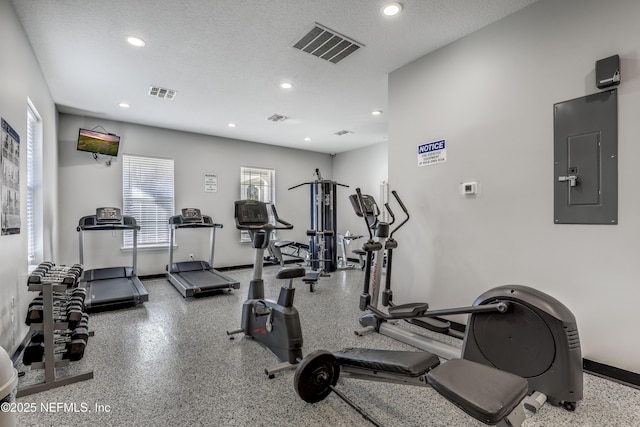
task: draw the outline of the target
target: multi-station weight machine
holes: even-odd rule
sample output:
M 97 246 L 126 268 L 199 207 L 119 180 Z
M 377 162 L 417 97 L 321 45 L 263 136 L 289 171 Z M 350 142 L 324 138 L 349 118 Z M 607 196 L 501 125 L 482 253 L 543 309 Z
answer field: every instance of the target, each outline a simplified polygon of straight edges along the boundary
M 337 234 L 337 186 L 348 187 L 348 185 L 338 183 L 334 181 L 323 179 L 318 168 L 315 171 L 316 181 L 304 182 L 288 189 L 291 190 L 309 184 L 310 192 L 310 228 L 307 232 L 309 239 L 309 251 L 311 268 L 315 271 L 328 272 L 334 271 L 338 268 L 337 253 L 338 249 Z

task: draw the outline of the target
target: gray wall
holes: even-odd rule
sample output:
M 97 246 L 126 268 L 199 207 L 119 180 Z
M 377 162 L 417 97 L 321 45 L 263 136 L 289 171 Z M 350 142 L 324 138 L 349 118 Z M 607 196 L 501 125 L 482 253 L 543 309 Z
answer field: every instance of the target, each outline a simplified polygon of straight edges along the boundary
M 637 339 L 637 308 L 640 297 L 638 261 L 640 254 L 638 243 L 640 199 L 635 189 L 640 131 L 640 81 L 639 77 L 640 1 L 542 0 L 501 21 L 391 73 L 389 81 L 390 107 L 389 170 L 391 187 L 405 190 L 407 205 L 414 215 L 410 228 L 397 236 L 401 243 L 397 259 L 395 301 L 402 302 L 425 300 L 433 307 L 470 304 L 481 292 L 498 285 L 512 283 L 533 286 L 556 297 L 571 309 L 577 318 L 584 358 L 640 373 L 640 343 Z M 622 83 L 619 90 L 619 226 L 553 225 L 553 104 L 595 92 L 594 61 L 615 54 L 621 55 Z M 447 162 L 435 166 L 417 167 L 417 144 L 441 139 L 447 139 Z M 460 196 L 459 183 L 472 180 L 481 182 L 479 197 L 466 199 Z
M 388 146 L 386 142 L 367 147 L 342 153 L 335 155 L 333 163 L 334 175 L 333 179 L 340 183 L 347 184 L 349 188 L 338 189 L 338 212 L 337 216 L 338 232 L 342 234 L 349 230 L 352 235 L 367 235 L 367 230 L 362 219 L 356 216 L 348 199 L 348 195 L 355 194 L 355 188 L 360 187 L 363 194 L 370 194 L 379 201 L 380 184 L 388 179 Z M 346 250 L 358 249 L 362 246 L 363 240 L 351 243 L 351 248 Z M 349 252 L 348 256 L 354 256 Z
M 0 306 L 0 345 L 11 354 L 17 347 L 27 331 L 24 321 L 29 300 L 34 296 L 27 292 L 26 282 L 28 263 L 27 259 L 26 200 L 26 123 L 27 99 L 30 98 L 43 120 L 43 153 L 44 163 L 42 172 L 43 180 L 44 243 L 43 252 L 46 257 L 55 257 L 58 238 L 56 226 L 57 210 L 57 176 L 56 111 L 49 91 L 24 31 L 10 1 L 0 0 L 0 38 L 3 42 L 2 66 L 0 66 L 0 115 L 16 130 L 20 137 L 20 163 L 21 223 L 22 229 L 20 235 L 0 236 Z
M 309 190 L 305 187 L 287 192 L 288 187 L 314 179 L 313 174 L 318 167 L 326 178 L 332 177 L 332 161 L 330 155 L 235 140 L 65 114 L 59 114 L 59 193 L 61 246 L 59 262 L 74 263 L 79 259 L 76 227 L 81 216 L 94 214 L 97 206 L 122 206 L 122 153 L 174 158 L 175 162 L 175 200 L 176 214 L 183 207 L 199 207 L 204 214 L 212 216 L 215 222 L 222 223 L 224 227 L 216 232 L 215 268 L 252 263 L 252 251 L 249 245 L 239 243 L 239 233 L 234 227 L 233 202 L 240 198 L 240 166 L 275 168 L 276 200 L 279 216 L 295 225 L 294 231 L 280 231 L 279 238 L 307 242 L 306 231 L 309 225 Z M 131 252 L 121 250 L 122 240 L 120 233 L 96 232 L 85 234 L 85 266 L 91 268 L 118 265 L 131 265 Z M 95 162 L 90 153 L 76 151 L 78 128 L 93 128 L 98 125 L 121 137 L 120 153 L 110 166 Z M 208 259 L 208 233 L 197 230 L 187 230 L 177 235 L 178 245 L 175 255 L 177 261 L 188 259 L 188 254 L 194 254 L 195 259 Z M 162 274 L 168 259 L 167 248 L 140 250 L 138 258 L 138 275 Z M 204 193 L 204 172 L 216 173 L 218 181 L 218 192 Z

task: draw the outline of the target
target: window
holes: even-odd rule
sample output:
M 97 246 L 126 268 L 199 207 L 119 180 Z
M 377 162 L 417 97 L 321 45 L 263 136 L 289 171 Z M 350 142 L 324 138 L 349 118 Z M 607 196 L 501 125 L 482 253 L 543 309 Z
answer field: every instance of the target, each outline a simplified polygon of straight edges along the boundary
M 27 154 L 27 212 L 28 260 L 29 271 L 35 268 L 44 257 L 43 250 L 43 206 L 42 183 L 42 121 L 37 111 L 29 99 L 27 101 L 27 142 L 26 146 Z
M 274 177 L 275 171 L 272 169 L 249 167 L 241 167 L 241 195 L 240 197 L 242 200 L 249 199 L 262 201 L 268 203 L 274 203 Z
M 138 246 L 164 246 L 169 244 L 170 236 L 168 219 L 174 215 L 174 159 L 141 156 L 124 154 L 123 159 L 123 215 L 129 215 L 134 217 L 140 227 L 138 234 Z M 123 237 L 123 248 L 133 248 L 133 232 L 124 232 Z
M 275 186 L 274 182 L 275 170 L 266 168 L 248 167 L 241 167 L 240 182 L 240 199 L 243 200 L 247 199 L 256 200 L 271 204 L 275 204 Z M 249 234 L 245 231 L 241 231 L 241 242 L 250 242 Z

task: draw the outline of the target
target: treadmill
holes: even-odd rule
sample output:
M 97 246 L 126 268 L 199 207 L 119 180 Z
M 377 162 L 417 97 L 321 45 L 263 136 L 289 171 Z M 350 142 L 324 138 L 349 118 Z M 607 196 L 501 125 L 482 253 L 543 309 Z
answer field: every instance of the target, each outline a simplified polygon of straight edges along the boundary
M 213 269 L 213 263 L 215 240 L 215 228 L 222 228 L 222 224 L 215 224 L 210 216 L 202 215 L 200 209 L 194 208 L 184 208 L 181 215 L 172 216 L 169 220 L 171 231 L 169 250 L 169 262 L 166 268 L 166 277 L 177 290 L 181 293 L 184 298 L 202 296 L 227 290 L 237 289 L 241 287 L 239 282 Z M 210 252 L 208 261 L 195 261 L 173 262 L 176 229 L 205 228 L 210 230 Z
M 125 306 L 136 306 L 148 300 L 148 293 L 135 273 L 137 261 L 137 232 L 139 228 L 134 217 L 122 215 L 120 209 L 113 207 L 101 207 L 96 210 L 96 215 L 85 216 L 80 219 L 77 229 L 79 233 L 79 243 L 80 263 L 84 265 L 84 233 L 88 231 L 117 230 L 133 230 L 133 267 L 113 267 L 85 270 L 79 285 L 87 290 L 87 296 L 85 300 L 85 311 L 90 312 L 121 308 Z

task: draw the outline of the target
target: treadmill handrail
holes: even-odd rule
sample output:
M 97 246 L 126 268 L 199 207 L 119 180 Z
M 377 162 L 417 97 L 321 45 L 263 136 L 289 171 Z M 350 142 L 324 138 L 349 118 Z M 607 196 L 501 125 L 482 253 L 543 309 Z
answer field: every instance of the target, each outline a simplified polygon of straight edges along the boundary
M 209 228 L 213 227 L 217 228 L 221 228 L 224 226 L 222 224 L 214 223 L 212 217 L 207 215 L 202 215 L 200 221 L 186 221 L 182 215 L 175 215 L 169 218 L 169 223 L 172 228 Z
M 97 215 L 88 215 L 80 218 L 78 227 L 77 228 L 79 239 L 79 258 L 80 264 L 84 264 L 84 232 L 87 231 L 114 230 L 133 230 L 132 273 L 135 276 L 137 268 L 137 240 L 140 227 L 137 223 L 135 217 L 127 215 L 122 215 L 121 219 L 122 223 L 106 223 L 98 224 Z
M 181 229 L 192 229 L 205 228 L 210 230 L 210 246 L 208 264 L 213 270 L 213 264 L 215 245 L 215 236 L 216 228 L 223 228 L 223 224 L 214 223 L 212 217 L 208 215 L 200 215 L 201 220 L 197 222 L 193 221 L 184 221 L 185 218 L 181 215 L 174 215 L 169 218 L 168 222 L 170 229 L 169 256 L 169 262 L 167 266 L 167 272 L 172 273 L 173 271 L 174 259 L 174 251 L 176 230 Z
M 181 228 L 223 228 L 223 224 L 213 223 L 184 223 L 180 224 L 170 224 L 172 228 L 176 229 Z
M 81 218 L 77 227 L 77 232 L 84 231 L 113 230 L 140 230 L 140 226 L 138 226 L 134 216 L 122 215 L 122 223 L 105 223 L 99 224 L 96 215 L 89 215 Z

